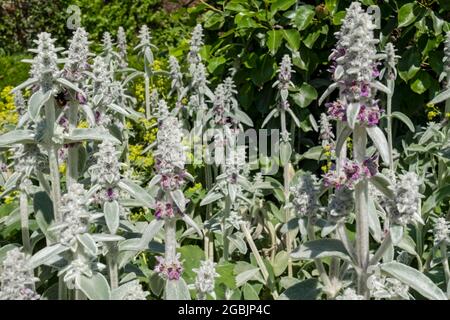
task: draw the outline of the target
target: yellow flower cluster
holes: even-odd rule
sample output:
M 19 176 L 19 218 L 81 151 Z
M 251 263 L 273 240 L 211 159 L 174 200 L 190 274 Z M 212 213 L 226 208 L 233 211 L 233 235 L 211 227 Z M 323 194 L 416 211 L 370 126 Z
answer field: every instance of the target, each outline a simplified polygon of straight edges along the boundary
M 427 116 L 428 120 L 432 120 L 441 114 L 441 113 L 438 107 L 437 107 L 433 104 L 427 104 L 425 107 L 427 111 Z
M 6 86 L 0 93 L 0 132 L 6 131 L 6 126 L 13 126 L 17 124 L 18 118 L 18 113 L 15 111 L 14 98 L 13 94 L 11 94 L 12 86 Z

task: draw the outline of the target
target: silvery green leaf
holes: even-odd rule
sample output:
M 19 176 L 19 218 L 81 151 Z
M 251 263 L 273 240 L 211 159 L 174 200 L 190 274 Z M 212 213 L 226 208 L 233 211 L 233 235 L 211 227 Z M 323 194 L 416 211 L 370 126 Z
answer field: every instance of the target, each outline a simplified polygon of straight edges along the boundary
M 146 61 L 149 65 L 153 65 L 154 59 L 152 51 L 147 47 L 146 49 L 145 47 L 144 54 Z
M 387 247 L 384 253 L 382 258 L 384 263 L 390 262 L 394 260 L 395 249 L 393 244 L 392 243 L 388 243 Z
M 229 183 L 228 186 L 228 194 L 232 203 L 235 202 L 237 191 L 236 185 L 232 183 Z
M 338 87 L 338 83 L 332 83 L 325 91 L 319 99 L 318 103 L 319 107 L 327 97 Z
M 85 93 L 75 84 L 71 82 L 66 79 L 62 78 L 58 78 L 56 81 L 65 87 L 65 88 L 74 90 L 75 91 L 79 93 L 84 96 L 85 96 Z
M 33 197 L 33 205 L 35 214 L 35 218 L 38 225 L 40 229 L 48 240 L 52 240 L 55 241 L 53 234 L 47 231 L 48 228 L 54 218 L 52 201 L 48 194 L 44 191 L 40 191 L 35 193 Z
M 282 166 L 286 165 L 289 161 L 291 157 L 292 151 L 291 143 L 282 141 L 280 143 L 280 163 Z
M 335 223 L 327 221 L 327 222 L 323 228 L 322 229 L 321 233 L 321 237 L 325 237 L 331 233 L 336 229 L 338 225 Z
M 239 109 L 235 109 L 233 112 L 234 114 L 234 118 L 240 122 L 247 125 L 248 126 L 252 127 L 253 126 L 253 122 L 249 116 L 244 112 Z
M 184 213 L 186 206 L 186 200 L 182 191 L 183 190 L 178 189 L 177 190 L 171 191 L 170 190 L 170 195 L 172 199 L 175 203 L 182 213 Z
M 186 283 L 183 278 L 178 279 L 180 280 L 166 280 L 165 290 L 164 297 L 165 295 L 165 300 L 191 300 L 189 290 Z
M 80 107 L 84 114 L 85 114 L 86 118 L 86 119 L 91 126 L 95 125 L 95 117 L 91 107 L 87 104 L 81 104 Z
M 319 297 L 322 292 L 318 279 L 310 278 L 297 283 L 289 287 L 281 294 L 277 300 L 315 300 Z
M 68 143 L 97 140 L 98 141 L 109 140 L 120 145 L 120 141 L 114 137 L 106 131 L 101 130 L 98 128 L 75 128 L 69 135 L 65 137 L 65 142 Z
M 309 118 L 308 116 L 311 126 L 312 126 L 314 131 L 317 132 L 319 131 L 319 127 L 313 115 L 314 114 L 309 114 Z
M 108 283 L 105 277 L 99 272 L 95 272 L 90 278 L 84 275 L 80 275 L 80 276 L 76 278 L 76 286 L 91 300 L 111 300 L 111 291 Z
M 103 98 L 103 94 L 98 94 L 94 96 L 92 100 L 95 107 L 96 106 L 97 106 Z
M 29 79 L 19 85 L 11 90 L 11 94 L 14 94 L 20 90 L 24 89 L 25 88 L 33 85 L 37 83 L 38 81 L 38 79 L 32 78 L 30 79 Z
M 117 201 L 106 201 L 104 204 L 103 212 L 104 212 L 105 219 L 108 229 L 112 234 L 116 233 L 119 226 L 120 214 L 120 209 L 119 205 Z
M 350 258 L 346 249 L 341 241 L 336 239 L 321 239 L 319 240 L 314 240 L 306 242 L 300 246 L 291 253 L 291 258 L 298 260 L 304 260 L 317 259 L 329 257 L 337 257 L 350 262 Z
M 442 290 L 438 287 L 426 276 L 424 274 L 413 268 L 397 262 L 389 262 L 381 265 L 381 270 L 396 278 L 405 284 L 409 286 L 426 298 L 432 300 L 447 300 L 446 296 Z
M 42 90 L 38 90 L 31 96 L 28 102 L 28 111 L 30 116 L 32 120 L 35 120 L 39 114 L 42 107 L 52 96 L 52 90 L 50 90 L 45 93 L 42 92 Z
M 185 223 L 193 228 L 200 236 L 201 237 L 203 237 L 203 234 L 201 230 L 197 224 L 189 215 L 185 214 L 182 217 L 182 219 Z
M 21 144 L 30 143 L 34 142 L 34 135 L 33 131 L 29 130 L 14 130 L 6 133 L 0 136 L 0 147 L 1 147 L 13 144 Z
M 44 248 L 39 251 L 32 256 L 29 261 L 30 267 L 33 269 L 52 260 L 53 258 L 61 253 L 66 251 L 70 248 L 61 244 L 58 243 Z
M 200 206 L 203 206 L 209 204 L 218 200 L 224 197 L 224 195 L 220 192 L 218 192 L 213 189 L 208 193 L 202 201 L 201 200 Z
M 347 107 L 346 114 L 347 118 L 347 122 L 350 128 L 353 129 L 355 128 L 356 121 L 360 111 L 361 105 L 360 103 L 349 103 Z
M 374 186 L 387 197 L 391 200 L 394 196 L 392 189 L 391 181 L 381 173 L 377 173 L 376 175 L 371 177 L 369 181 Z
M 125 240 L 125 238 L 121 236 L 113 234 L 110 234 L 101 233 L 97 234 L 93 234 L 91 235 L 95 242 L 112 242 Z
M 151 180 L 148 185 L 150 187 L 155 185 L 161 181 L 162 176 L 158 174 L 154 176 Z
M 414 133 L 415 132 L 415 128 L 414 125 L 408 116 L 401 112 L 395 111 L 393 112 L 392 112 L 391 116 L 398 119 L 404 123 L 409 129 L 410 131 Z
M 450 99 L 450 88 L 440 93 L 429 102 L 428 104 L 437 104 L 439 103 Z
M 385 86 L 385 85 L 378 81 L 374 81 L 369 83 L 370 86 L 387 94 L 391 94 L 391 90 Z
M 270 121 L 271 118 L 275 116 L 278 113 L 278 109 L 276 108 L 274 108 L 266 117 L 263 122 L 261 126 L 261 128 L 264 128 L 266 124 Z
M 229 235 L 228 238 L 233 245 L 238 249 L 241 254 L 245 255 L 247 252 L 247 245 L 243 238 L 243 237 L 242 233 L 236 233 Z M 230 251 L 232 250 L 231 246 L 230 248 L 229 247 Z M 241 236 L 238 235 L 240 234 Z
M 334 74 L 334 78 L 335 80 L 339 80 L 343 75 L 344 73 L 344 69 L 342 65 L 338 65 L 335 70 Z
M 133 256 L 134 255 L 136 254 L 134 252 L 141 251 L 146 249 L 146 245 L 142 244 L 141 238 L 130 238 L 132 239 L 127 239 L 119 243 L 119 252 L 126 251 L 133 251 Z
M 300 128 L 300 122 L 299 120 L 291 108 L 287 109 L 287 110 L 291 117 L 294 121 L 297 127 Z
M 148 244 L 156 235 L 162 228 L 164 225 L 164 221 L 155 219 L 150 222 L 143 231 L 141 239 L 139 241 L 139 247 L 145 249 L 148 245 Z
M 133 80 L 135 78 L 139 76 L 143 76 L 143 72 L 139 71 L 136 71 L 127 76 L 123 82 L 124 86 L 125 85 L 129 82 Z
M 373 199 L 369 198 L 368 207 L 369 228 L 371 233 L 374 240 L 380 243 L 381 241 L 382 235 L 382 231 L 379 218 L 378 215 Z
M 404 233 L 401 239 L 398 243 L 397 246 L 403 250 L 414 256 L 417 255 L 416 249 L 416 245 L 413 239 L 406 233 Z
M 250 280 L 254 280 L 259 274 L 260 273 L 259 268 L 254 268 L 238 273 L 235 279 L 236 281 L 236 286 L 239 287 L 246 283 Z
M 116 104 L 112 103 L 110 104 L 108 104 L 108 108 L 109 108 L 114 111 L 126 117 L 131 117 L 131 115 L 122 107 Z
M 272 265 L 273 267 L 274 275 L 277 277 L 283 274 L 286 269 L 288 265 L 289 256 L 287 252 L 283 250 L 283 251 L 278 252 L 275 257 L 274 261 Z
M 384 162 L 388 165 L 389 165 L 390 159 L 389 154 L 388 143 L 386 138 L 383 132 L 379 127 L 375 126 L 371 127 L 367 127 L 366 130 L 368 134 L 381 156 Z
M 352 133 L 352 129 L 346 125 L 342 128 L 342 129 L 337 139 L 336 144 L 335 151 L 336 149 L 336 155 L 339 157 L 341 151 L 347 139 L 350 135 Z
M 125 179 L 122 179 L 118 184 L 119 187 L 123 190 L 127 192 L 136 199 L 140 201 L 141 201 L 141 203 L 147 207 L 152 207 L 154 203 L 154 198 L 144 189 L 135 183 L 129 180 Z
M 402 225 L 392 224 L 390 226 L 390 233 L 392 241 L 393 244 L 396 245 L 400 242 L 403 237 L 403 231 L 404 227 Z
M 86 251 L 89 255 L 96 256 L 98 252 L 96 243 L 95 242 L 91 235 L 88 233 L 83 233 L 85 234 L 81 234 L 77 235 L 77 238 L 81 244 L 82 244 Z

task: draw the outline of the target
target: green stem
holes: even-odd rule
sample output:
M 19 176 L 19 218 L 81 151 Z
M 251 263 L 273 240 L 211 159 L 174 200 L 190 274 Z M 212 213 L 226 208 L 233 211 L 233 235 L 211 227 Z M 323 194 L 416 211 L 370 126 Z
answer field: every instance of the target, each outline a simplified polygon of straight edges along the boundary
M 242 222 L 240 225 L 243 232 L 246 238 L 251 250 L 254 255 L 258 265 L 260 269 L 267 286 L 271 287 L 269 274 L 266 266 L 255 244 L 248 228 L 245 222 Z M 274 299 L 277 299 L 279 295 L 278 294 L 275 288 L 273 291 L 272 289 L 272 295 Z
M 145 88 L 145 96 L 146 114 L 146 118 L 149 119 L 150 119 L 151 115 L 150 102 L 150 93 L 149 78 L 147 74 L 147 72 L 146 71 L 144 76 Z
M 66 176 L 67 185 L 69 186 L 77 182 L 78 178 L 78 161 L 79 163 L 78 154 L 79 148 L 78 144 L 74 144 L 69 146 L 68 155 L 67 175 Z M 69 134 L 77 127 L 78 123 L 78 102 L 70 102 L 69 105 Z
M 223 259 L 226 261 L 230 260 L 229 259 L 229 247 L 228 230 L 226 227 L 226 220 L 229 216 L 231 208 L 231 200 L 229 196 L 227 196 L 225 202 L 225 206 L 224 213 L 222 221 L 223 229 Z
M 324 285 L 325 292 L 326 290 L 327 295 L 334 295 L 329 291 L 332 291 L 332 287 L 331 282 L 326 271 L 322 262 L 320 259 L 314 259 L 314 262 L 319 273 L 319 275 Z M 311 218 L 308 218 L 307 225 L 307 231 L 309 240 L 311 241 L 315 240 L 314 226 L 311 222 Z
M 383 256 L 386 251 L 392 244 L 392 239 L 390 233 L 388 233 L 386 237 L 383 240 L 377 251 L 376 251 L 374 255 L 371 259 L 369 263 L 369 265 L 374 265 L 378 263 L 378 262 Z
M 290 216 L 290 209 L 286 208 L 289 202 L 289 197 L 290 193 L 289 188 L 290 181 L 289 180 L 289 170 L 290 162 L 284 164 L 283 169 L 284 184 L 284 188 L 285 208 L 284 207 L 285 222 L 288 223 Z M 285 236 L 286 245 L 286 249 L 288 256 L 288 276 L 291 277 L 293 276 L 293 269 L 291 255 L 292 250 L 292 246 L 290 233 L 288 229 Z M 282 135 L 288 133 L 286 125 L 286 113 L 284 109 L 280 109 L 280 115 L 281 127 Z
M 52 97 L 45 105 L 45 116 L 46 124 L 48 132 L 47 146 L 49 166 L 50 172 L 50 176 L 52 184 L 52 199 L 55 218 L 55 222 L 61 222 L 62 219 L 59 210 L 61 194 L 60 187 L 60 181 L 57 148 L 52 139 L 54 135 L 54 127 L 56 119 L 55 114 L 54 100 Z
M 32 253 L 30 238 L 29 231 L 29 226 L 28 205 L 28 197 L 25 191 L 23 189 L 20 193 L 19 201 L 20 203 L 20 217 L 21 223 L 22 241 L 24 252 L 30 254 Z
M 440 248 L 442 259 L 442 263 L 444 271 L 446 283 L 448 284 L 450 280 L 450 271 L 448 259 L 447 250 L 447 245 L 444 241 L 440 243 Z
M 394 85 L 395 80 L 390 79 L 386 81 L 390 92 L 391 93 L 387 95 L 387 128 L 389 159 L 389 167 L 392 172 L 394 171 L 393 150 L 393 145 L 392 124 L 392 100 L 395 84 Z
M 356 254 L 359 268 L 358 277 L 358 293 L 367 297 L 367 286 L 366 282 L 367 278 L 367 269 L 369 262 L 369 225 L 367 209 L 368 207 L 368 181 L 364 178 L 355 185 L 355 204 L 356 226 Z M 355 127 L 353 134 L 354 148 L 354 158 L 360 165 L 364 162 L 366 153 L 367 135 L 365 128 L 357 124 Z

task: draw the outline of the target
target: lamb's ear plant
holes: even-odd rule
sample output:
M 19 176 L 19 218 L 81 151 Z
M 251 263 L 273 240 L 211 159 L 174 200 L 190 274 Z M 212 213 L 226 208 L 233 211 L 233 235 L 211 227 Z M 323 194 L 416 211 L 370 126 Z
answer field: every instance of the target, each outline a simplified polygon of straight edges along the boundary
M 6 252 L 4 259 L 0 263 L 0 300 L 38 300 L 42 297 L 35 292 L 35 282 L 40 280 L 34 276 L 33 271 L 29 263 L 29 256 L 21 251 L 19 247 L 15 247 Z
M 164 225 L 164 243 L 165 247 L 164 256 L 157 257 L 157 263 L 155 270 L 165 281 L 164 299 L 169 300 L 190 300 L 190 294 L 186 283 L 182 276 L 183 268 L 179 253 L 176 252 L 178 246 L 176 232 L 176 226 L 177 220 L 182 219 L 201 234 L 200 230 L 193 220 L 185 213 L 186 209 L 187 200 L 184 195 L 182 189 L 187 179 L 193 181 L 193 177 L 185 170 L 186 154 L 185 156 L 185 148 L 182 144 L 183 137 L 181 125 L 176 117 L 172 116 L 167 111 L 159 110 L 164 112 L 165 116 L 158 118 L 157 148 L 154 153 L 155 159 L 155 167 L 157 175 L 153 178 L 151 184 L 160 186 L 157 192 L 155 206 L 155 216 L 160 226 Z M 160 107 L 164 107 L 166 103 L 160 103 Z
M 429 104 L 437 104 L 445 101 L 445 114 L 450 113 L 450 30 L 446 35 L 444 46 L 444 54 L 443 61 L 444 69 L 442 73 L 439 78 L 439 81 L 442 81 L 445 77 L 446 81 L 446 85 L 443 91 L 440 93 L 429 102 Z
M 118 50 L 119 55 L 121 59 L 120 60 L 119 67 L 123 69 L 128 67 L 128 54 L 127 52 L 128 48 L 126 34 L 124 28 L 120 25 L 117 32 L 117 39 L 116 43 Z

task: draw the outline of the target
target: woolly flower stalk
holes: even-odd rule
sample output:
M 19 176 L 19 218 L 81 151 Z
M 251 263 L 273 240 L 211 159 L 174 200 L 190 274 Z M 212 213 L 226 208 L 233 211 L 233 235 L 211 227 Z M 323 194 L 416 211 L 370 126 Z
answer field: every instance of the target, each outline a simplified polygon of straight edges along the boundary
M 74 253 L 77 248 L 77 235 L 88 232 L 89 212 L 87 206 L 86 191 L 82 184 L 75 183 L 68 186 L 68 191 L 61 199 L 61 203 L 60 212 L 63 220 L 59 227 L 59 240 L 61 244 L 72 247 L 71 248 Z
M 294 72 L 292 69 L 292 64 L 290 56 L 286 54 L 286 55 L 283 56 L 278 73 L 278 88 L 280 91 L 289 89 L 289 86 L 293 85 L 291 81 L 292 73 Z
M 152 37 L 151 38 L 150 32 L 147 26 L 148 25 L 142 25 L 140 29 L 138 37 L 140 40 L 140 45 L 143 46 L 150 46 L 151 41 Z
M 353 190 L 343 187 L 345 188 L 336 189 L 335 193 L 331 197 L 328 204 L 328 217 L 332 222 L 336 222 L 348 216 L 354 208 L 355 202 Z
M 116 184 L 121 180 L 120 169 L 120 164 L 118 158 L 118 154 L 113 143 L 109 140 L 104 140 L 99 146 L 99 151 L 94 154 L 97 161 L 95 165 L 90 168 L 92 182 L 99 184 L 101 188 L 97 196 L 97 201 L 101 203 L 109 201 L 113 201 L 119 199 L 119 192 Z
M 341 295 L 337 296 L 336 299 L 337 300 L 364 300 L 364 298 L 362 295 L 358 295 L 354 289 L 350 288 L 346 288 Z
M 441 217 L 440 217 L 435 220 L 434 225 L 433 231 L 434 241 L 435 245 L 438 245 L 442 243 L 446 243 L 446 244 L 450 242 L 450 224 L 445 218 Z
M 16 110 L 21 117 L 26 111 L 26 105 L 21 89 L 14 94 L 14 105 L 16 108 Z
M 30 72 L 32 78 L 38 79 L 41 90 L 45 92 L 52 89 L 54 79 L 58 77 L 59 71 L 57 64 L 57 60 L 58 58 L 56 53 L 57 51 L 54 45 L 55 39 L 51 38 L 51 34 L 43 32 L 38 35 L 38 39 L 33 41 L 38 45 L 36 49 L 30 49 L 29 51 L 37 54 L 33 60 L 33 63 Z
M 200 63 L 193 65 L 190 66 L 190 72 L 192 76 L 192 85 L 199 93 L 204 94 L 205 94 L 209 81 L 207 79 L 206 72 L 206 68 L 203 63 L 200 62 Z
M 112 50 L 113 52 L 113 43 L 111 35 L 109 32 L 104 32 L 103 34 L 102 41 L 103 49 L 105 53 L 110 53 Z
M 335 137 L 332 126 L 329 121 L 329 117 L 324 113 L 322 113 L 320 117 L 320 122 L 319 120 L 320 126 L 319 137 L 322 141 L 322 146 L 325 147 L 330 146 L 330 147 L 334 144 L 333 140 Z
M 168 177 L 184 169 L 185 163 L 186 162 L 185 147 L 182 145 L 183 135 L 180 124 L 177 118 L 169 115 L 161 121 L 160 119 L 159 129 L 157 133 L 157 149 L 154 154 L 156 161 L 156 168 L 158 172 L 163 175 L 163 182 L 165 178 Z
M 358 163 L 357 161 L 346 159 L 343 163 L 342 169 L 339 171 L 334 168 L 328 172 L 323 176 L 324 180 L 324 185 L 327 187 L 333 187 L 337 189 L 344 187 L 351 189 L 354 189 L 355 185 L 359 182 L 366 178 L 370 178 L 378 173 L 378 157 L 370 157 L 366 158 L 362 164 Z
M 361 8 L 361 4 L 357 2 L 353 2 L 348 9 L 340 31 L 335 34 L 338 40 L 336 47 L 330 56 L 332 63 L 331 71 L 333 72 L 333 77 L 340 89 L 341 95 L 344 99 L 336 102 L 327 104 L 329 114 L 333 118 L 343 121 L 347 120 L 345 111 L 348 104 L 357 103 L 361 105 L 357 118 L 358 122 L 362 125 L 374 126 L 378 124 L 380 117 L 380 109 L 378 105 L 378 101 L 374 98 L 376 94 L 374 87 L 375 78 L 379 75 L 376 58 L 376 49 L 375 45 L 379 42 L 374 37 L 373 31 L 376 27 L 372 21 L 372 17 Z
M 370 292 L 370 296 L 376 300 L 386 299 L 389 300 L 409 300 L 409 295 L 408 293 L 409 289 L 408 285 L 404 284 L 395 278 L 387 277 L 377 272 L 370 276 L 367 281 L 367 285 Z
M 89 66 L 88 61 L 89 53 L 89 49 L 88 34 L 83 27 L 79 27 L 75 32 L 72 39 L 68 41 L 71 43 L 67 52 L 67 61 L 64 66 L 63 73 L 64 77 L 70 81 L 79 82 L 85 78 L 84 72 L 88 70 Z
M 199 52 L 204 43 L 203 40 L 203 29 L 201 25 L 202 24 L 197 24 L 192 33 L 191 39 L 189 45 L 190 43 L 190 50 L 188 54 L 188 61 L 191 65 L 195 65 L 201 62 L 201 58 Z
M 123 27 L 119 26 L 117 34 L 117 46 L 119 50 L 119 55 L 121 59 L 120 66 L 121 68 L 125 68 L 128 66 L 127 59 L 127 43 L 126 34 Z
M 319 188 L 317 179 L 315 176 L 308 173 L 305 173 L 300 177 L 295 185 L 290 188 L 291 193 L 293 197 L 292 203 L 294 207 L 296 213 L 301 217 L 310 216 L 314 216 L 318 208 L 318 202 Z
M 19 248 L 15 248 L 7 252 L 0 269 L 0 300 L 37 300 L 41 297 L 33 290 L 35 282 L 39 280 L 33 276 L 33 271 L 28 264 L 28 258 L 25 254 L 21 252 Z
M 413 172 L 408 172 L 400 176 L 393 189 L 395 199 L 387 203 L 387 212 L 390 219 L 394 224 L 404 225 L 415 222 L 423 223 L 420 213 L 420 199 L 422 196 L 419 192 L 419 187 L 421 184 L 417 175 Z
M 144 291 L 141 285 L 138 280 L 134 280 L 128 283 L 127 284 L 127 291 L 123 297 L 122 296 L 122 300 L 147 300 L 147 297 L 150 293 L 148 291 Z
M 109 94 L 109 90 L 112 80 L 112 75 L 107 66 L 103 57 L 97 56 L 94 61 L 92 68 L 92 95 L 102 95 L 105 99 Z
M 210 260 L 200 261 L 200 267 L 192 270 L 196 273 L 195 283 L 195 287 L 197 291 L 197 296 L 200 301 L 206 299 L 206 295 L 214 292 L 215 278 L 219 276 L 215 269 L 216 263 Z
M 183 85 L 183 75 L 181 72 L 180 66 L 178 61 L 176 57 L 170 55 L 169 60 L 169 71 L 170 77 L 172 81 L 171 85 L 172 89 L 182 89 Z
M 384 52 L 386 56 L 385 63 L 388 70 L 388 74 L 387 75 L 388 79 L 393 80 L 397 79 L 397 70 L 396 66 L 398 61 L 398 57 L 395 52 L 395 48 L 393 44 L 389 42 L 389 43 L 386 44 Z

